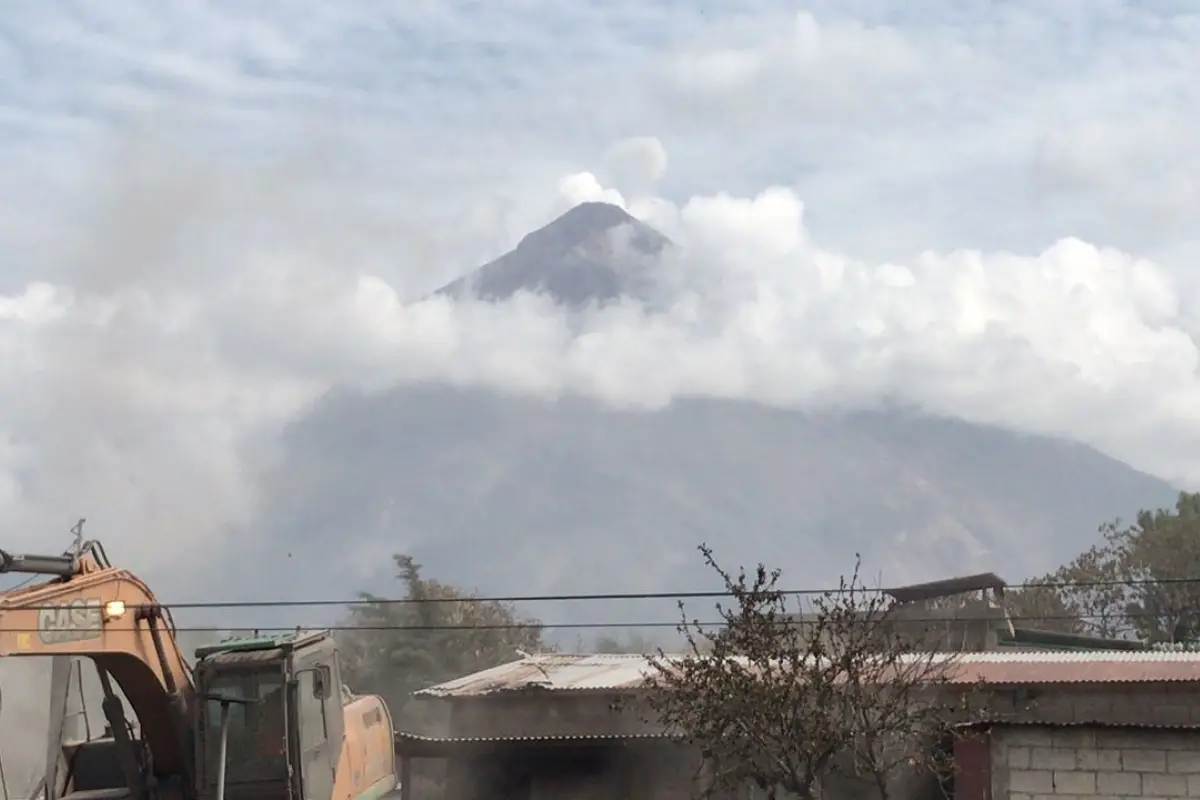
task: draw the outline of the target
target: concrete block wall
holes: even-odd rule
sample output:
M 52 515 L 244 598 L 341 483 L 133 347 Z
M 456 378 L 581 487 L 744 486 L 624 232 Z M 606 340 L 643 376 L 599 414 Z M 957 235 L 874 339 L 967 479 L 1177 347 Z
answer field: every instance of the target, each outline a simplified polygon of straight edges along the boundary
M 992 800 L 1044 800 L 1072 798 L 1103 800 L 1122 798 L 1177 798 L 1200 797 L 1200 732 L 1157 729 L 1079 727 L 1057 728 L 1025 726 L 992 728 Z
M 1200 692 L 1193 683 L 1166 684 L 1075 684 L 996 689 L 989 693 L 987 705 L 990 713 L 999 717 L 1051 723 L 1073 723 L 1103 721 L 1110 724 L 1139 725 L 1181 725 L 1200 724 Z

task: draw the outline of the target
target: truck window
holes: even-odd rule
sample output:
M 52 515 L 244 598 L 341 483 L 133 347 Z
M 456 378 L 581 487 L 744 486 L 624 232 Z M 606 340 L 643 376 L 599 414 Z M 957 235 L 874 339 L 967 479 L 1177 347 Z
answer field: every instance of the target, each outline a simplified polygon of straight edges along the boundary
M 226 784 L 287 778 L 284 682 L 280 671 L 266 671 L 217 674 L 205 690 L 205 694 L 254 700 L 250 705 L 235 703 L 229 706 L 229 718 L 226 771 Z M 210 699 L 205 701 L 205 770 L 207 783 L 215 785 L 220 754 L 221 718 L 221 703 Z
M 299 705 L 301 732 L 305 750 L 327 740 L 327 730 L 324 709 L 324 700 L 321 696 L 320 673 L 315 670 L 306 670 L 299 673 L 299 680 L 297 701 Z

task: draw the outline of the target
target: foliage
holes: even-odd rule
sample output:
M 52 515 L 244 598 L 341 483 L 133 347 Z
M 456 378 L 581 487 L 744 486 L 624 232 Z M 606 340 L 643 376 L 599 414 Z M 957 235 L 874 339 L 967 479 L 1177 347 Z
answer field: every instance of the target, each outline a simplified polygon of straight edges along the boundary
M 955 654 L 922 652 L 890 624 L 891 599 L 860 584 L 857 570 L 836 589 L 813 599 L 806 613 L 793 614 L 786 595 L 777 588 L 781 573 L 759 565 L 751 577 L 742 569 L 735 577 L 721 568 L 706 545 L 700 548 L 708 565 L 720 575 L 733 602 L 716 607 L 723 625 L 710 631 L 685 615 L 680 629 L 691 650 L 681 659 L 655 656 L 645 702 L 666 727 L 702 749 L 709 793 L 735 792 L 750 784 L 772 797 L 785 793 L 805 800 L 820 796 L 823 779 L 839 771 L 872 781 L 885 799 L 890 779 L 903 769 L 937 769 L 934 744 L 950 733 L 952 722 L 961 719 L 961 695 L 946 686 L 956 658 Z
M 1033 617 L 1057 610 L 1060 616 L 1075 617 L 1065 623 L 1065 629 L 1109 637 L 1135 638 L 1148 642 L 1195 642 L 1200 635 L 1200 584 L 1193 580 L 1200 572 L 1200 494 L 1181 493 L 1174 509 L 1142 510 L 1133 524 L 1124 526 L 1119 519 L 1100 527 L 1101 541 L 1055 572 L 1034 583 L 1052 583 L 1056 586 L 1025 589 L 1017 596 L 1035 599 Z
M 541 624 L 537 620 L 521 618 L 511 605 L 497 602 L 461 602 L 474 596 L 453 586 L 422 577 L 420 565 L 410 556 L 401 554 L 393 556 L 404 591 L 398 602 L 363 593 L 364 604 L 352 607 L 346 629 L 338 633 L 346 682 L 355 692 L 370 692 L 383 696 L 398 723 L 414 715 L 410 702 L 412 691 L 519 658 L 518 650 L 532 652 L 544 649 Z

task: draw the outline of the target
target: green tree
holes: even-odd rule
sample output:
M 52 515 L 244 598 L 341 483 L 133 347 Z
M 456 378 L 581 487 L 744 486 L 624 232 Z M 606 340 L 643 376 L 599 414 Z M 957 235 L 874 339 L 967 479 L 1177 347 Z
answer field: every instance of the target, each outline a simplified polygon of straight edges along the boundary
M 1032 583 L 1057 584 L 1053 586 L 1030 587 L 1014 594 L 1026 604 L 1023 613 L 1032 620 L 1058 612 L 1075 620 L 1067 620 L 1066 629 L 1109 637 L 1134 638 L 1153 643 L 1196 642 L 1200 637 L 1200 582 L 1195 579 L 1200 574 L 1200 493 L 1181 493 L 1174 509 L 1142 510 L 1133 524 L 1125 525 L 1118 519 L 1100 526 L 1101 541 L 1053 573 Z
M 1200 572 L 1200 493 L 1181 493 L 1174 510 L 1141 511 L 1133 525 L 1121 527 L 1116 523 L 1106 528 L 1105 535 L 1113 559 L 1118 565 L 1119 577 L 1125 582 L 1121 599 L 1127 625 L 1143 640 L 1153 642 L 1195 642 L 1200 635 L 1200 584 L 1195 581 Z
M 1006 599 L 1008 611 L 1015 624 L 1046 630 L 1092 635 L 1109 638 L 1128 638 L 1130 632 L 1123 606 L 1126 589 L 1123 581 L 1120 562 L 1106 540 L 1104 545 L 1095 545 L 1055 571 L 1027 582 L 1025 586 L 1010 590 Z
M 351 608 L 345 629 L 338 632 L 346 682 L 353 691 L 378 694 L 385 699 L 398 725 L 422 722 L 420 710 L 410 702 L 413 691 L 520 658 L 519 651 L 530 652 L 547 649 L 542 641 L 543 627 L 538 620 L 520 617 L 510 604 L 473 600 L 474 595 L 444 583 L 422 577 L 420 565 L 409 555 L 397 554 L 394 559 L 403 591 L 399 598 L 391 599 L 363 593 L 364 603 Z

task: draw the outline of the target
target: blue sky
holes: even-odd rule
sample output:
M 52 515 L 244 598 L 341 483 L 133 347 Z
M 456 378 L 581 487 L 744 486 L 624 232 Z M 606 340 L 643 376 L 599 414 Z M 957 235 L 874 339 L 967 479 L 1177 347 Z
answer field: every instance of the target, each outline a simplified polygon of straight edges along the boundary
M 172 524 L 187 510 L 196 541 L 254 518 L 256 474 L 285 426 L 332 385 L 375 387 L 429 377 L 536 394 L 585 393 L 622 406 L 655 407 L 689 392 L 804 407 L 899 397 L 937 412 L 1085 441 L 1153 473 L 1192 484 L 1200 479 L 1200 388 L 1196 317 L 1200 158 L 1194 134 L 1200 120 L 1200 10 L 1190 3 L 1052 2 L 545 2 L 374 1 L 323 3 L 124 1 L 119 3 L 8 3 L 0 11 L 0 436 L 0 523 L 15 531 L 56 525 L 64 492 L 144 530 Z M 504 251 L 573 202 L 591 197 L 619 202 L 684 245 L 683 284 L 671 315 L 650 318 L 635 307 L 597 315 L 578 339 L 555 311 L 530 298 L 497 308 L 402 303 Z
M 1184 241 L 1197 209 L 1197 165 L 1184 140 L 1194 113 L 1200 21 L 1185 3 L 882 3 L 876 2 L 684 4 L 622 1 L 601 3 L 342 2 L 318 8 L 246 2 L 184 4 L 164 2 L 18 4 L 0 14 L 0 59 L 6 64 L 0 108 L 0 150 L 8 197 L 45 202 L 48 214 L 71 202 L 83 171 L 102 169 L 106 148 L 136 130 L 175 124 L 180 147 L 217 149 L 222 158 L 271 158 L 321 142 L 321 156 L 353 194 L 386 198 L 395 217 L 412 216 L 412 195 L 451 220 L 505 199 L 531 204 L 545 173 L 595 167 L 607 145 L 624 136 L 655 135 L 665 143 L 673 164 L 660 191 L 680 201 L 695 192 L 752 192 L 770 184 L 796 186 L 810 209 L 809 224 L 831 244 L 867 258 L 905 257 L 925 248 L 1037 249 L 1066 234 L 1182 260 L 1193 252 Z M 800 9 L 813 16 L 807 46 L 794 21 Z

